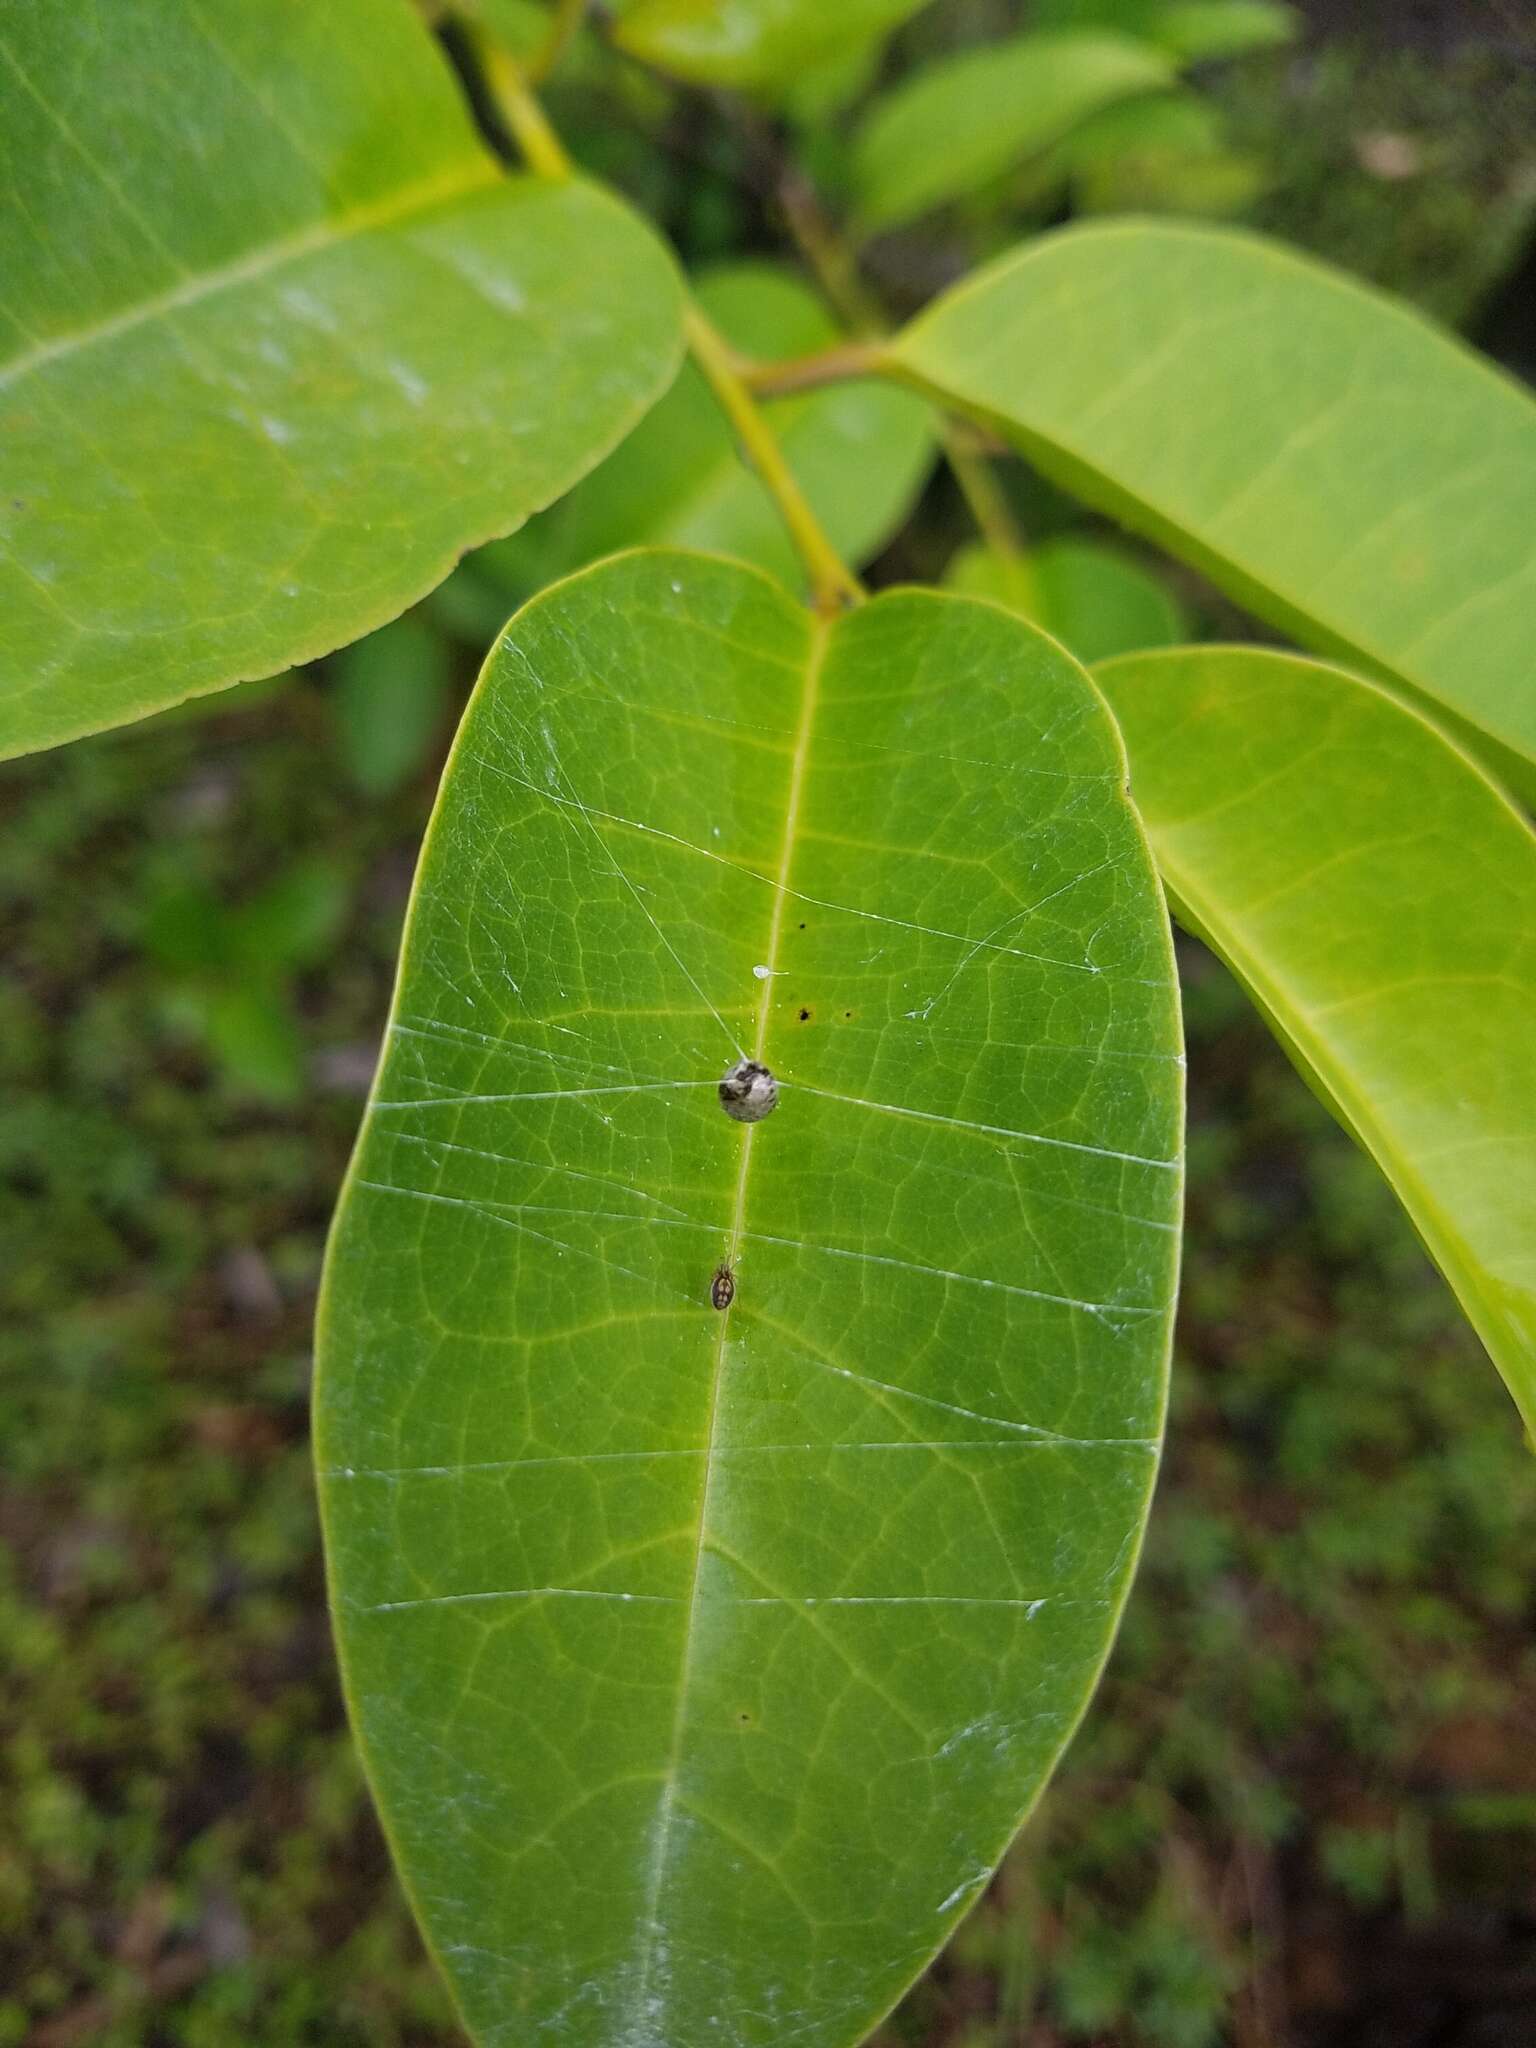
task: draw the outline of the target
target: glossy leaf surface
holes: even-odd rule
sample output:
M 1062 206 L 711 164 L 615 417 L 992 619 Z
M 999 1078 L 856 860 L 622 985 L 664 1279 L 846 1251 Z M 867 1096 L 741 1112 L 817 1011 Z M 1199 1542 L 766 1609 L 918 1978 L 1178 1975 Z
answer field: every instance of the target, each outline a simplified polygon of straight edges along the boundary
M 1529 1427 L 1536 1428 L 1536 873 L 1536 837 L 1495 786 L 1427 721 L 1373 684 L 1298 657 L 1252 649 L 1210 648 L 1127 657 L 1095 671 L 1120 721 L 1131 759 L 1133 788 L 1174 904 L 1232 965 L 1320 1090 L 1383 1168 L 1510 1386 Z
M 1037 32 L 959 52 L 913 73 L 871 109 L 854 141 L 853 168 L 857 208 L 866 230 L 891 227 L 985 185 L 1027 155 L 1054 142 L 1086 116 L 1127 96 L 1169 85 L 1176 74 L 1168 56 L 1148 44 L 1100 31 Z
M 1115 655 L 1174 644 L 1188 637 L 1188 626 L 1179 602 L 1160 578 L 1116 548 L 1091 539 L 1061 537 L 1012 558 L 978 544 L 961 549 L 947 566 L 945 580 L 948 589 L 1005 603 L 1058 638 L 1085 664 L 1100 661 Z
M 997 422 L 1052 476 L 1194 563 L 1251 609 L 1326 652 L 1350 650 L 1432 697 L 1496 742 L 1536 760 L 1536 697 L 1531 648 L 1536 599 L 1536 406 L 1527 394 L 1409 309 L 1280 247 L 1232 230 L 1120 222 L 1068 230 L 1026 247 L 941 298 L 895 343 L 895 361 L 924 385 Z
M 699 83 L 737 87 L 772 86 L 791 79 L 813 64 L 857 49 L 884 36 L 926 4 L 928 0 L 842 0 L 835 6 L 824 0 L 620 0 L 615 40 L 631 53 L 679 77 Z
M 0 22 L 0 436 L 7 452 L 0 508 L 0 753 L 18 752 L 107 726 L 331 649 L 391 617 L 439 580 L 465 546 L 511 528 L 566 488 L 612 446 L 670 380 L 679 349 L 678 293 L 670 263 L 637 218 L 596 190 L 505 179 L 481 145 L 436 47 L 401 0 L 334 0 L 309 8 L 256 0 L 35 1 Z
M 467 713 L 423 856 L 386 1054 L 332 1242 L 321 1318 L 317 1442 L 339 1640 L 359 1735 L 407 1884 L 480 2038 L 663 2047 L 854 2043 L 922 1967 L 977 1893 L 1075 1724 L 1106 1651 L 1136 1553 L 1156 1460 L 1178 1242 L 1181 1067 L 1168 929 L 1112 725 L 1070 656 L 1001 609 L 931 592 L 887 594 L 826 629 L 755 571 L 714 559 L 662 551 L 622 557 L 554 587 L 513 619 Z M 715 1084 L 744 1048 L 780 1076 L 778 1108 L 748 1127 L 721 1113 Z M 720 1260 L 736 1269 L 729 1311 L 710 1305 Z
M 732 554 L 756 564 L 793 587 L 803 574 L 778 509 L 739 453 L 731 431 L 699 371 L 689 362 L 652 413 L 600 468 L 519 534 L 480 553 L 475 565 L 521 599 L 551 580 L 633 544 L 664 543 Z M 791 468 L 838 553 L 857 566 L 879 551 L 909 512 L 936 448 L 931 410 L 912 394 L 878 380 L 863 380 L 768 404 L 764 411 Z M 702 274 L 695 285 L 699 301 L 731 344 L 746 355 L 770 359 L 812 352 L 837 340 L 839 331 L 819 299 L 793 275 L 758 262 L 725 266 Z

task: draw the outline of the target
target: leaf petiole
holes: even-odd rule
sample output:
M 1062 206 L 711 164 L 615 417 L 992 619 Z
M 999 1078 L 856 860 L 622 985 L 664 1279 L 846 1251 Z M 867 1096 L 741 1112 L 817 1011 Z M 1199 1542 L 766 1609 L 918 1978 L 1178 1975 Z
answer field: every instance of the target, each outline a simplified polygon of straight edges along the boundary
M 529 168 L 536 176 L 553 179 L 567 179 L 575 172 L 573 162 L 530 86 L 531 74 L 492 36 L 479 29 L 472 31 L 473 46 L 483 80 L 497 112 Z
M 695 302 L 685 303 L 683 326 L 688 347 L 737 436 L 743 452 L 772 498 L 809 573 L 813 609 L 827 615 L 864 599 L 863 587 L 833 548 L 793 474 L 744 377 L 733 350 Z

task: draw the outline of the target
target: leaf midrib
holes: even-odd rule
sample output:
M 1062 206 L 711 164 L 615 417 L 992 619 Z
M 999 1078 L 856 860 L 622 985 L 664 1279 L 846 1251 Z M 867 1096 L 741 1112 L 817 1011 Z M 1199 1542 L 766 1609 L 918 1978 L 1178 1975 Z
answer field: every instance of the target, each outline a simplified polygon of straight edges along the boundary
M 636 2014 L 645 2013 L 658 1943 L 658 1913 L 667 1870 L 692 1675 L 700 1588 L 715 1474 L 718 1428 L 731 1308 L 719 1313 L 712 1361 L 699 1510 L 669 1751 L 655 1820 L 642 1923 L 643 1943 L 633 2000 Z M 817 620 L 810 625 L 802 700 L 791 763 L 779 859 L 774 877 L 770 918 L 751 1055 L 760 1062 L 766 1046 L 797 828 L 819 694 L 820 678 L 832 629 L 830 622 Z M 726 1262 L 734 1268 L 744 1234 L 747 1193 L 757 1122 L 742 1125 L 742 1142 L 727 1241 Z
M 389 199 L 339 215 L 327 215 L 296 234 L 263 245 L 230 262 L 210 269 L 86 326 L 73 329 L 36 344 L 0 368 L 0 393 L 51 361 L 88 348 L 232 288 L 268 276 L 308 256 L 487 188 L 501 180 L 502 172 L 489 158 L 478 158 L 463 170 L 404 188 Z

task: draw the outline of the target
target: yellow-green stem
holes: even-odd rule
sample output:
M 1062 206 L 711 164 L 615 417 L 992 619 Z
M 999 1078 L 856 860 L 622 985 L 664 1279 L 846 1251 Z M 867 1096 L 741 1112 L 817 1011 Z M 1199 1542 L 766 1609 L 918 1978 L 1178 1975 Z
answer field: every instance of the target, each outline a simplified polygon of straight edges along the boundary
M 683 326 L 689 349 L 737 436 L 743 452 L 774 501 L 808 573 L 813 608 L 825 615 L 862 600 L 865 594 L 856 577 L 835 551 L 786 463 L 778 443 L 743 378 L 741 361 L 694 301 L 685 300 Z M 500 114 L 533 172 L 544 177 L 571 176 L 573 165 L 517 62 L 491 38 L 478 34 L 475 45 L 485 81 Z
M 809 574 L 813 607 L 820 613 L 831 613 L 864 598 L 862 586 L 833 548 L 788 466 L 778 443 L 741 376 L 734 352 L 700 309 L 690 302 L 684 312 L 684 334 L 694 358 L 735 432 L 744 453 L 774 501 Z
M 800 358 L 753 366 L 747 380 L 758 394 L 784 394 L 855 376 L 881 373 L 880 339 L 888 328 L 884 306 L 863 280 L 857 252 L 827 216 L 812 183 L 793 167 L 780 181 L 779 197 L 792 238 L 832 305 L 863 339 Z M 1010 561 L 1024 558 L 1025 540 L 983 447 L 963 423 L 949 420 L 940 431 L 944 454 L 983 540 Z
M 1008 560 L 1021 560 L 1026 552 L 1026 541 L 1011 505 L 988 458 L 965 423 L 949 419 L 942 430 L 945 457 L 981 535 L 993 550 Z
M 494 38 L 484 33 L 475 33 L 474 45 L 483 78 L 497 111 L 531 171 L 545 178 L 567 178 L 573 171 L 572 161 L 528 84 L 527 76 L 514 58 Z
M 814 389 L 827 384 L 879 373 L 882 355 L 877 343 L 854 340 L 800 356 L 768 362 L 746 362 L 739 367 L 742 379 L 757 396 L 781 396 Z

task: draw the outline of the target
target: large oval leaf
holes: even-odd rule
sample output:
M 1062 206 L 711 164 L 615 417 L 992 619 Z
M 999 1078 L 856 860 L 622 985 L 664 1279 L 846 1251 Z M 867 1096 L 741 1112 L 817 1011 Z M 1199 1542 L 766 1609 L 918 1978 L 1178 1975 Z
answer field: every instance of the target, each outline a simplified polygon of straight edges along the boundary
M 442 578 L 463 547 L 511 529 L 604 455 L 669 381 L 679 352 L 679 293 L 669 262 L 638 219 L 594 189 L 504 179 L 479 142 L 437 50 L 401 0 L 330 0 L 318 7 L 250 0 L 36 0 L 0 21 L 0 269 L 0 437 L 7 453 L 0 509 L 0 755 L 114 724 L 333 648 L 392 616 Z
M 408 1883 L 469 2020 L 485 2039 L 664 2046 L 854 2042 L 922 1966 L 978 1891 L 1069 1734 L 1103 1660 L 1136 1553 L 1156 1459 L 1177 1250 L 1181 1060 L 1166 921 L 1108 717 L 1069 655 L 1002 609 L 932 593 L 890 594 L 826 629 L 747 567 L 685 554 L 637 553 L 555 586 L 512 621 L 469 708 L 423 857 L 387 1050 L 335 1232 L 321 1314 L 317 1442 L 339 1640 L 362 1747 Z M 781 1076 L 778 1109 L 748 1127 L 722 1115 L 715 1084 L 745 1049 Z M 737 1269 L 733 1305 L 711 1306 L 711 1274 L 723 1258 Z
M 596 471 L 519 534 L 484 551 L 474 563 L 521 599 L 551 580 L 632 544 L 665 544 L 723 552 L 749 561 L 792 584 L 804 573 L 777 506 L 743 458 L 717 401 L 694 364 L 684 363 L 671 389 L 634 433 Z M 856 567 L 879 550 L 905 518 L 933 458 L 935 442 L 931 410 L 912 394 L 871 378 L 767 403 L 764 409 L 789 467 L 838 553 Z M 695 296 L 729 342 L 744 354 L 770 359 L 811 352 L 835 342 L 839 331 L 819 299 L 793 275 L 765 263 L 710 268 L 696 279 Z
M 945 295 L 896 341 L 893 362 L 923 385 L 993 420 L 1069 487 L 1161 539 L 1253 609 L 1326 652 L 1352 651 L 1437 699 L 1485 735 L 1536 761 L 1536 689 L 1532 686 L 1531 631 L 1536 589 L 1536 407 L 1524 392 L 1406 307 L 1276 245 L 1226 229 L 1119 222 L 1071 229 L 1027 247 Z
M 1127 96 L 1169 85 L 1177 74 L 1168 56 L 1149 44 L 1105 32 L 1063 30 L 1034 33 L 953 54 L 915 72 L 871 108 L 855 138 L 852 162 L 856 200 L 862 224 L 870 230 L 893 226 L 980 187 L 1029 154 L 1057 140 L 1085 116 Z
M 1389 1177 L 1536 1433 L 1536 836 L 1493 784 L 1425 719 L 1370 683 L 1300 658 L 1256 649 L 1211 647 L 1127 656 L 1096 671 L 1125 732 L 1135 790 L 1166 883 L 1182 914 L 1231 963 L 1302 1064 Z

